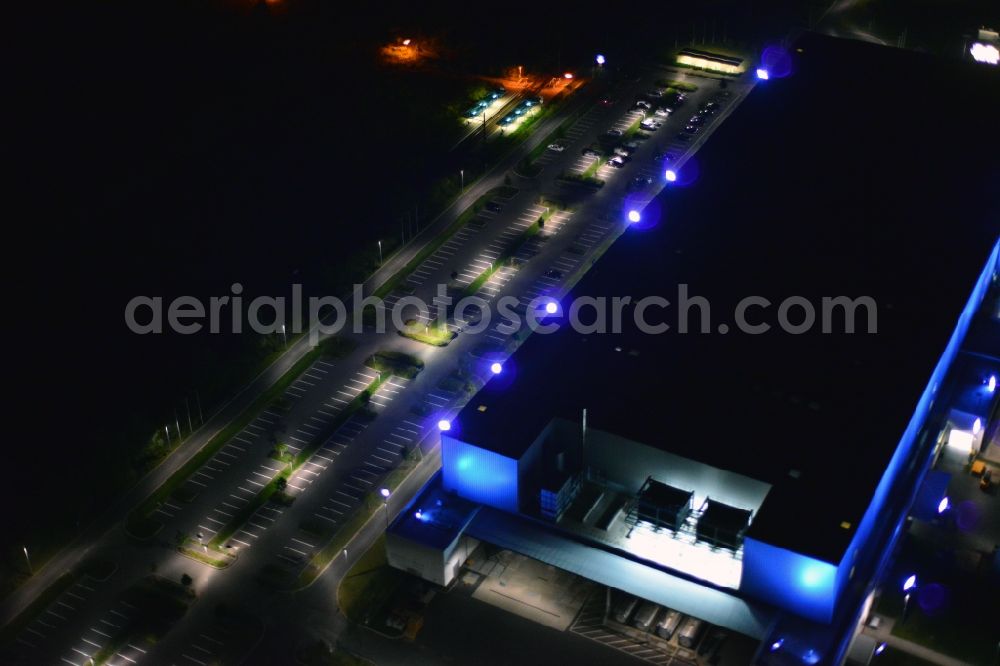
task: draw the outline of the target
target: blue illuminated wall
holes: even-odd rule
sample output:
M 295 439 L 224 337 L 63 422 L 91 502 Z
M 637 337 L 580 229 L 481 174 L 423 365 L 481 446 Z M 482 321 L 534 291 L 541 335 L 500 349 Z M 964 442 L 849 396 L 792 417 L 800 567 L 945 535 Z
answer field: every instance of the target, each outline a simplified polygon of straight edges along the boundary
M 442 482 L 445 490 L 454 492 L 466 499 L 511 512 L 518 512 L 518 461 L 461 441 L 449 435 L 442 433 Z
M 887 510 L 888 497 L 900 477 L 910 471 L 910 464 L 925 466 L 929 459 L 930 447 L 920 448 L 920 444 L 934 438 L 918 438 L 925 425 L 936 394 L 967 332 L 969 325 L 984 297 L 997 266 L 1000 247 L 999 242 L 993 249 L 989 260 L 960 316 L 955 329 L 935 368 L 923 393 L 851 542 L 838 566 L 783 549 L 749 538 L 745 539 L 741 591 L 813 620 L 828 622 L 832 619 L 839 598 L 850 577 L 850 572 L 859 551 L 867 547 L 872 536 L 888 528 L 895 529 L 903 516 Z M 886 525 L 890 517 L 895 523 Z
M 837 566 L 747 537 L 744 541 L 743 574 L 740 586 L 741 591 L 807 618 L 822 622 L 828 622 L 832 616 L 837 596 Z
M 887 500 L 899 476 L 905 473 L 909 465 L 919 463 L 925 466 L 929 459 L 930 447 L 925 445 L 923 452 L 919 451 L 919 443 L 931 438 L 918 438 L 925 425 L 927 417 L 933 405 L 937 390 L 941 387 L 948 370 L 958 352 L 976 312 L 983 300 L 1000 261 L 1000 241 L 994 246 L 983 270 L 959 318 L 953 333 L 936 366 L 919 400 L 913 415 L 876 489 L 871 502 L 839 566 L 837 593 L 841 592 L 849 577 L 849 573 L 858 551 L 865 548 L 872 535 L 890 513 L 886 509 Z M 897 523 L 904 516 L 893 516 Z M 915 489 L 919 483 L 919 478 L 911 487 Z M 924 455 L 921 460 L 915 460 L 920 454 Z

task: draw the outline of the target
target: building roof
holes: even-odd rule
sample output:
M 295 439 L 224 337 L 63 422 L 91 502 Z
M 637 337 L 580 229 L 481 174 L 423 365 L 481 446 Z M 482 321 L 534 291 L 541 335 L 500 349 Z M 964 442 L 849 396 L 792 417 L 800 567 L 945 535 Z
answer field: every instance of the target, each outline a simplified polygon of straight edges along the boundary
M 664 296 L 674 306 L 648 311 L 655 322 L 662 311 L 671 330 L 661 335 L 642 334 L 631 319 L 635 308 L 625 307 L 621 334 L 578 334 L 565 325 L 554 335 L 533 334 L 458 417 L 455 434 L 466 441 L 518 458 L 554 416 L 578 420 L 585 407 L 591 426 L 773 484 L 749 534 L 767 542 L 834 562 L 840 560 L 997 240 L 1000 206 L 992 189 L 1000 166 L 990 146 L 1000 112 L 1000 72 L 962 62 L 943 62 L 918 54 L 808 35 L 799 44 L 792 76 L 759 85 L 682 170 L 682 181 L 697 173 L 694 183 L 668 188 L 643 211 L 644 222 L 627 230 L 573 289 L 571 297 Z M 789 296 L 804 296 L 820 311 L 821 297 L 872 297 L 877 304 L 877 334 L 866 334 L 863 315 L 856 333 L 718 333 L 719 323 L 731 325 L 738 300 L 759 294 L 772 302 L 768 321 L 775 325 L 777 304 Z M 711 334 L 677 333 L 678 289 L 682 283 L 711 303 Z M 930 122 L 943 97 L 962 116 L 959 126 Z M 918 72 L 920 81 L 949 81 L 947 91 L 913 83 Z M 699 330 L 698 310 L 694 308 L 690 327 Z
M 642 598 L 758 639 L 763 638 L 776 615 L 776 610 L 767 604 L 744 599 L 734 594 L 671 574 L 645 561 L 633 560 L 623 555 L 579 542 L 535 522 L 484 506 L 470 523 L 466 531 L 469 535 Z

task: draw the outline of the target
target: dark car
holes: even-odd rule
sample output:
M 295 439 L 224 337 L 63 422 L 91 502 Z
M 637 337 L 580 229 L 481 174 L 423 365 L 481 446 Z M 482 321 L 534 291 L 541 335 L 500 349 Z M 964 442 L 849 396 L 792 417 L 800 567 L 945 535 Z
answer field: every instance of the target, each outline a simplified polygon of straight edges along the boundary
M 563 277 L 563 272 L 556 269 L 550 269 L 544 272 L 544 276 L 555 279 L 559 279 Z
M 689 121 L 689 125 L 699 126 L 703 125 L 705 121 L 704 117 L 700 115 L 694 115 Z
M 602 153 L 594 148 L 589 147 L 582 149 L 582 155 L 590 157 L 601 157 Z
M 689 124 L 684 128 L 684 132 L 691 134 L 695 134 L 700 131 L 699 127 L 693 124 Z
M 628 187 L 629 190 L 632 191 L 640 189 L 649 185 L 652 183 L 652 179 L 648 177 L 644 176 L 637 176 L 630 181 Z
M 496 213 L 502 212 L 502 207 L 501 205 L 491 201 L 486 204 L 485 206 L 487 210 Z

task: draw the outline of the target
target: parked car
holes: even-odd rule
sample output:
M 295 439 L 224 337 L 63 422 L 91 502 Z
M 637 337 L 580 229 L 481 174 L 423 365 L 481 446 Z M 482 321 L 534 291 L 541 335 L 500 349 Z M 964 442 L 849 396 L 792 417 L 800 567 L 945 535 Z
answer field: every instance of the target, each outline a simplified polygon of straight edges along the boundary
M 623 136 L 623 131 L 619 129 L 614 128 L 607 131 L 607 135 L 611 137 L 619 137 Z
M 690 649 L 695 648 L 700 640 L 702 635 L 705 631 L 706 625 L 704 621 L 689 616 L 682 622 L 678 632 L 678 643 L 682 646 Z
M 565 146 L 557 143 L 552 143 L 547 146 L 547 149 L 556 152 L 561 152 L 565 150 Z
M 629 618 L 638 604 L 638 599 L 631 595 L 624 595 L 615 605 L 613 612 L 613 619 L 622 624 L 627 624 Z
M 667 608 L 657 622 L 655 628 L 655 633 L 660 637 L 669 641 L 680 624 L 683 618 L 682 614 L 675 610 Z
M 652 179 L 646 176 L 639 175 L 632 179 L 629 184 L 629 190 L 635 190 L 640 189 L 649 185 L 652 183 Z
M 649 601 L 643 601 L 635 612 L 632 623 L 633 626 L 643 632 L 650 630 L 652 627 L 658 614 L 660 607 L 654 603 Z
M 652 104 L 645 100 L 640 99 L 635 103 L 635 107 L 643 109 L 648 110 L 652 108 Z
M 582 150 L 582 156 L 595 157 L 601 157 L 603 153 L 591 147 L 587 147 Z
M 624 166 L 625 162 L 624 158 L 621 156 L 615 156 L 609 160 L 607 164 L 614 168 L 621 168 Z
M 563 272 L 559 270 L 555 269 L 548 269 L 544 274 L 544 276 L 554 279 L 561 279 L 563 276 Z
M 494 213 L 498 213 L 502 211 L 502 206 L 496 202 L 490 201 L 485 206 L 486 209 Z
M 614 105 L 615 101 L 614 99 L 608 98 L 603 98 L 599 101 L 601 105 L 607 107 Z
M 641 128 L 648 131 L 654 131 L 659 128 L 663 124 L 651 118 L 644 120 L 639 124 Z
M 658 107 L 654 112 L 655 116 L 665 117 L 670 116 L 671 110 L 665 107 Z

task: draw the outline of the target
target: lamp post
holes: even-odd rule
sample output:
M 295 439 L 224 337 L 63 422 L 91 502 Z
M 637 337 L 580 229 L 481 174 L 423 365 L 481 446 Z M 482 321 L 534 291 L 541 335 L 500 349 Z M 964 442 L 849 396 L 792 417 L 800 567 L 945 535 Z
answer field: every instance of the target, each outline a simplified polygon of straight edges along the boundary
M 386 524 L 386 532 L 389 528 L 389 517 L 388 500 L 391 494 L 389 489 L 384 487 L 380 489 L 380 493 L 383 498 L 384 504 Z
M 461 181 L 460 192 L 464 192 L 464 169 L 460 169 L 460 177 Z
M 287 343 L 286 328 L 285 324 L 282 324 L 281 329 L 282 334 L 283 338 L 283 346 L 287 348 Z
M 380 239 L 378 242 L 379 256 L 379 265 L 381 266 L 383 262 L 382 248 L 382 244 Z
M 903 612 L 901 622 L 904 622 L 907 616 L 908 606 L 911 595 L 916 588 L 916 578 L 915 574 L 910 576 L 903 582 L 904 601 Z
M 33 570 L 30 559 L 27 547 L 24 545 L 23 550 L 26 560 L 27 566 L 29 571 L 29 575 L 33 575 Z

